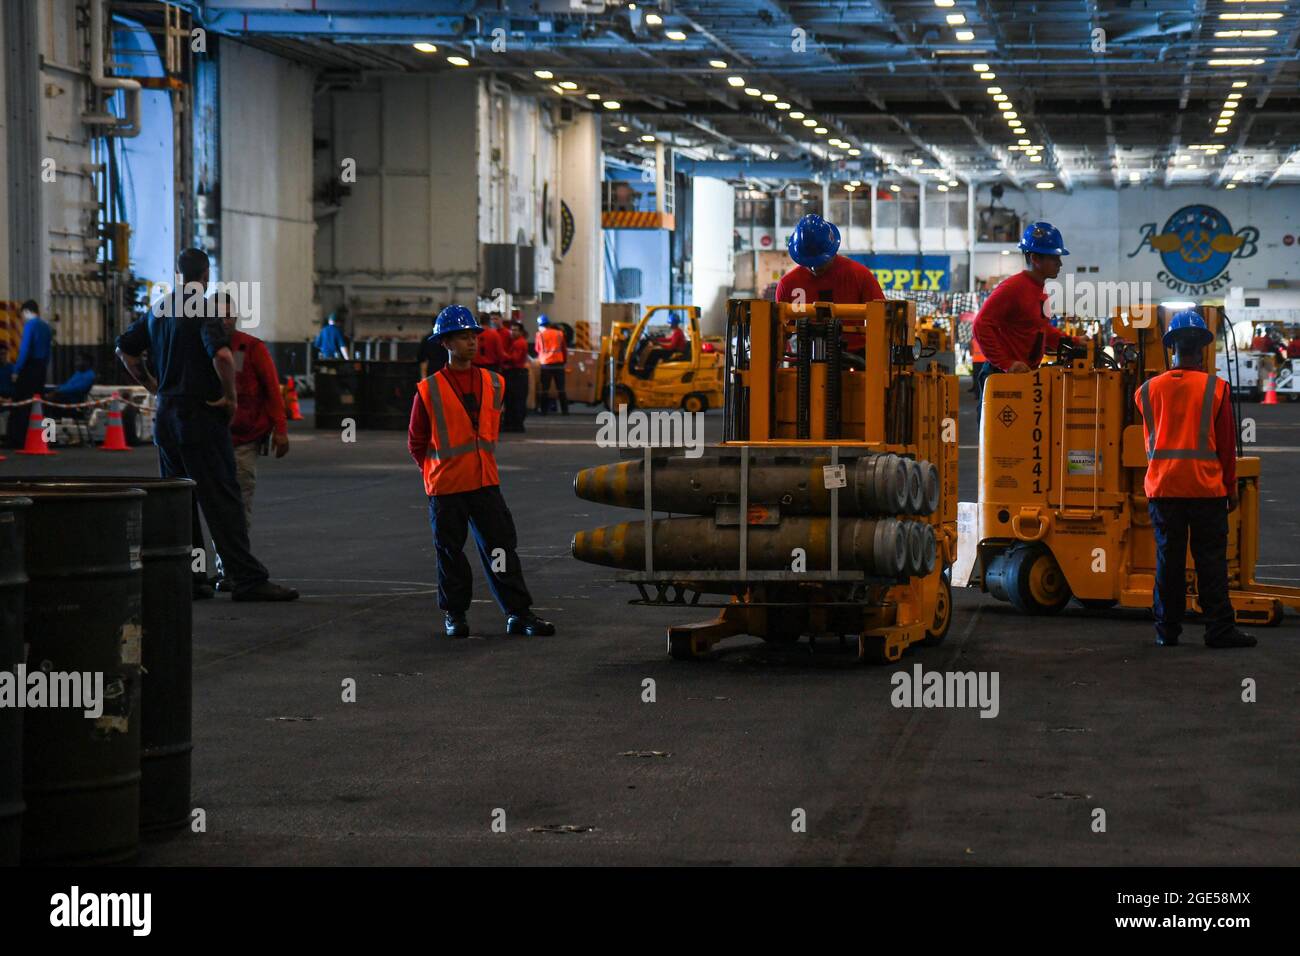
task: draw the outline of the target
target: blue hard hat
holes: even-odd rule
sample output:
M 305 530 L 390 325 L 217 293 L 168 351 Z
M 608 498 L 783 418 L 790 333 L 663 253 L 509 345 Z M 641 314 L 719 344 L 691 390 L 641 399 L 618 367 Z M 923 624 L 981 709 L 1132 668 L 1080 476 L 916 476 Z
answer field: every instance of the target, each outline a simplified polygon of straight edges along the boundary
M 1062 233 L 1048 221 L 1037 221 L 1029 224 L 1024 231 L 1018 247 L 1022 252 L 1061 256 L 1070 255 L 1064 247 Z
M 540 314 L 537 319 L 537 323 L 539 327 L 549 325 L 550 320 L 546 314 Z
M 1167 347 L 1173 347 L 1176 341 L 1183 336 L 1195 336 L 1198 340 L 1199 347 L 1203 348 L 1211 343 L 1214 338 L 1200 314 L 1194 310 L 1184 310 L 1175 314 L 1168 326 L 1163 337 L 1163 344 Z
M 436 338 L 459 331 L 469 330 L 480 334 L 483 330 L 474 315 L 468 308 L 458 305 L 451 305 L 442 310 L 435 322 L 432 335 Z
M 839 231 L 834 224 L 815 214 L 808 214 L 801 218 L 787 241 L 787 250 L 792 260 L 805 268 L 816 269 L 824 266 L 834 258 L 840 245 L 841 239 Z
M 681 325 L 682 320 L 678 315 L 672 315 L 669 320 L 669 326 L 675 327 Z

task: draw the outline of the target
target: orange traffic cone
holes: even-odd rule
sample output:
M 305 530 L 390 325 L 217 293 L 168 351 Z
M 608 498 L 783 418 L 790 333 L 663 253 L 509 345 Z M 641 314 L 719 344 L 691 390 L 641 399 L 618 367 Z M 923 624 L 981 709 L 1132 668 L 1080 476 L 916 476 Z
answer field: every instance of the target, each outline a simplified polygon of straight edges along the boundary
M 1280 403 L 1277 396 L 1275 383 L 1276 377 L 1276 372 L 1270 372 L 1266 387 L 1264 396 L 1261 404 L 1266 405 L 1275 405 Z
M 99 450 L 104 451 L 129 451 L 130 449 L 126 442 L 122 420 L 120 394 L 114 391 L 108 415 L 108 423 L 104 438 Z
M 298 421 L 303 419 L 296 390 L 296 386 L 293 376 L 288 376 L 286 383 L 286 393 L 285 397 L 287 409 L 287 419 L 293 421 Z
M 38 393 L 35 397 L 31 407 L 24 448 L 20 449 L 18 453 L 25 455 L 53 455 L 57 454 L 48 447 L 43 434 L 43 421 L 42 396 Z

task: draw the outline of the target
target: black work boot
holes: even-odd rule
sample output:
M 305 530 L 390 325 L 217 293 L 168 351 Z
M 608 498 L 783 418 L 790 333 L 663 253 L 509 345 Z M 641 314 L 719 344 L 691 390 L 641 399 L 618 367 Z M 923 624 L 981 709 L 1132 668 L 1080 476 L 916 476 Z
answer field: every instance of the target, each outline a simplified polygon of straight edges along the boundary
M 465 614 L 447 612 L 444 619 L 444 630 L 447 638 L 467 638 L 469 634 L 469 626 Z
M 197 575 L 192 578 L 192 600 L 203 600 L 212 599 L 215 595 L 215 591 L 213 585 L 206 577 Z
M 536 636 L 550 636 L 555 634 L 556 630 L 553 624 L 534 615 L 530 610 L 521 614 L 512 614 L 507 619 L 507 633 L 513 635 Z
M 1179 639 L 1181 632 L 1181 628 L 1176 629 L 1163 630 L 1157 626 L 1156 645 L 1159 646 L 1170 647 L 1179 646 Z
M 1234 627 L 1230 632 L 1214 636 L 1207 635 L 1205 639 L 1205 645 L 1210 648 L 1220 649 L 1225 648 L 1232 648 L 1253 647 L 1257 645 L 1257 641 L 1255 637 Z

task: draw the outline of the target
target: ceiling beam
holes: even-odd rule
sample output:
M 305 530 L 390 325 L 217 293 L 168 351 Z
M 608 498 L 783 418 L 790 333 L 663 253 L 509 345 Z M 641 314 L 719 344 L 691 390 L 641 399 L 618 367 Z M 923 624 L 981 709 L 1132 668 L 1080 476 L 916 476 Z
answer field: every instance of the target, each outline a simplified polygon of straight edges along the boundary
M 1294 161 L 1300 160 L 1300 147 L 1293 149 L 1281 162 L 1263 185 L 1264 190 L 1270 187 L 1277 181 L 1281 175 L 1285 166 Z

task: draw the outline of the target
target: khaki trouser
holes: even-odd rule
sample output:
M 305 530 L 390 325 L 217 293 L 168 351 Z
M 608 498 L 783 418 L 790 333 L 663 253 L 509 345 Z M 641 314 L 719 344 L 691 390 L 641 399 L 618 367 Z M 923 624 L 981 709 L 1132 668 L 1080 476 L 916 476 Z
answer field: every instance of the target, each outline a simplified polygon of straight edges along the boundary
M 256 466 L 260 441 L 234 445 L 237 482 L 240 489 L 250 538 L 253 500 L 256 481 Z

